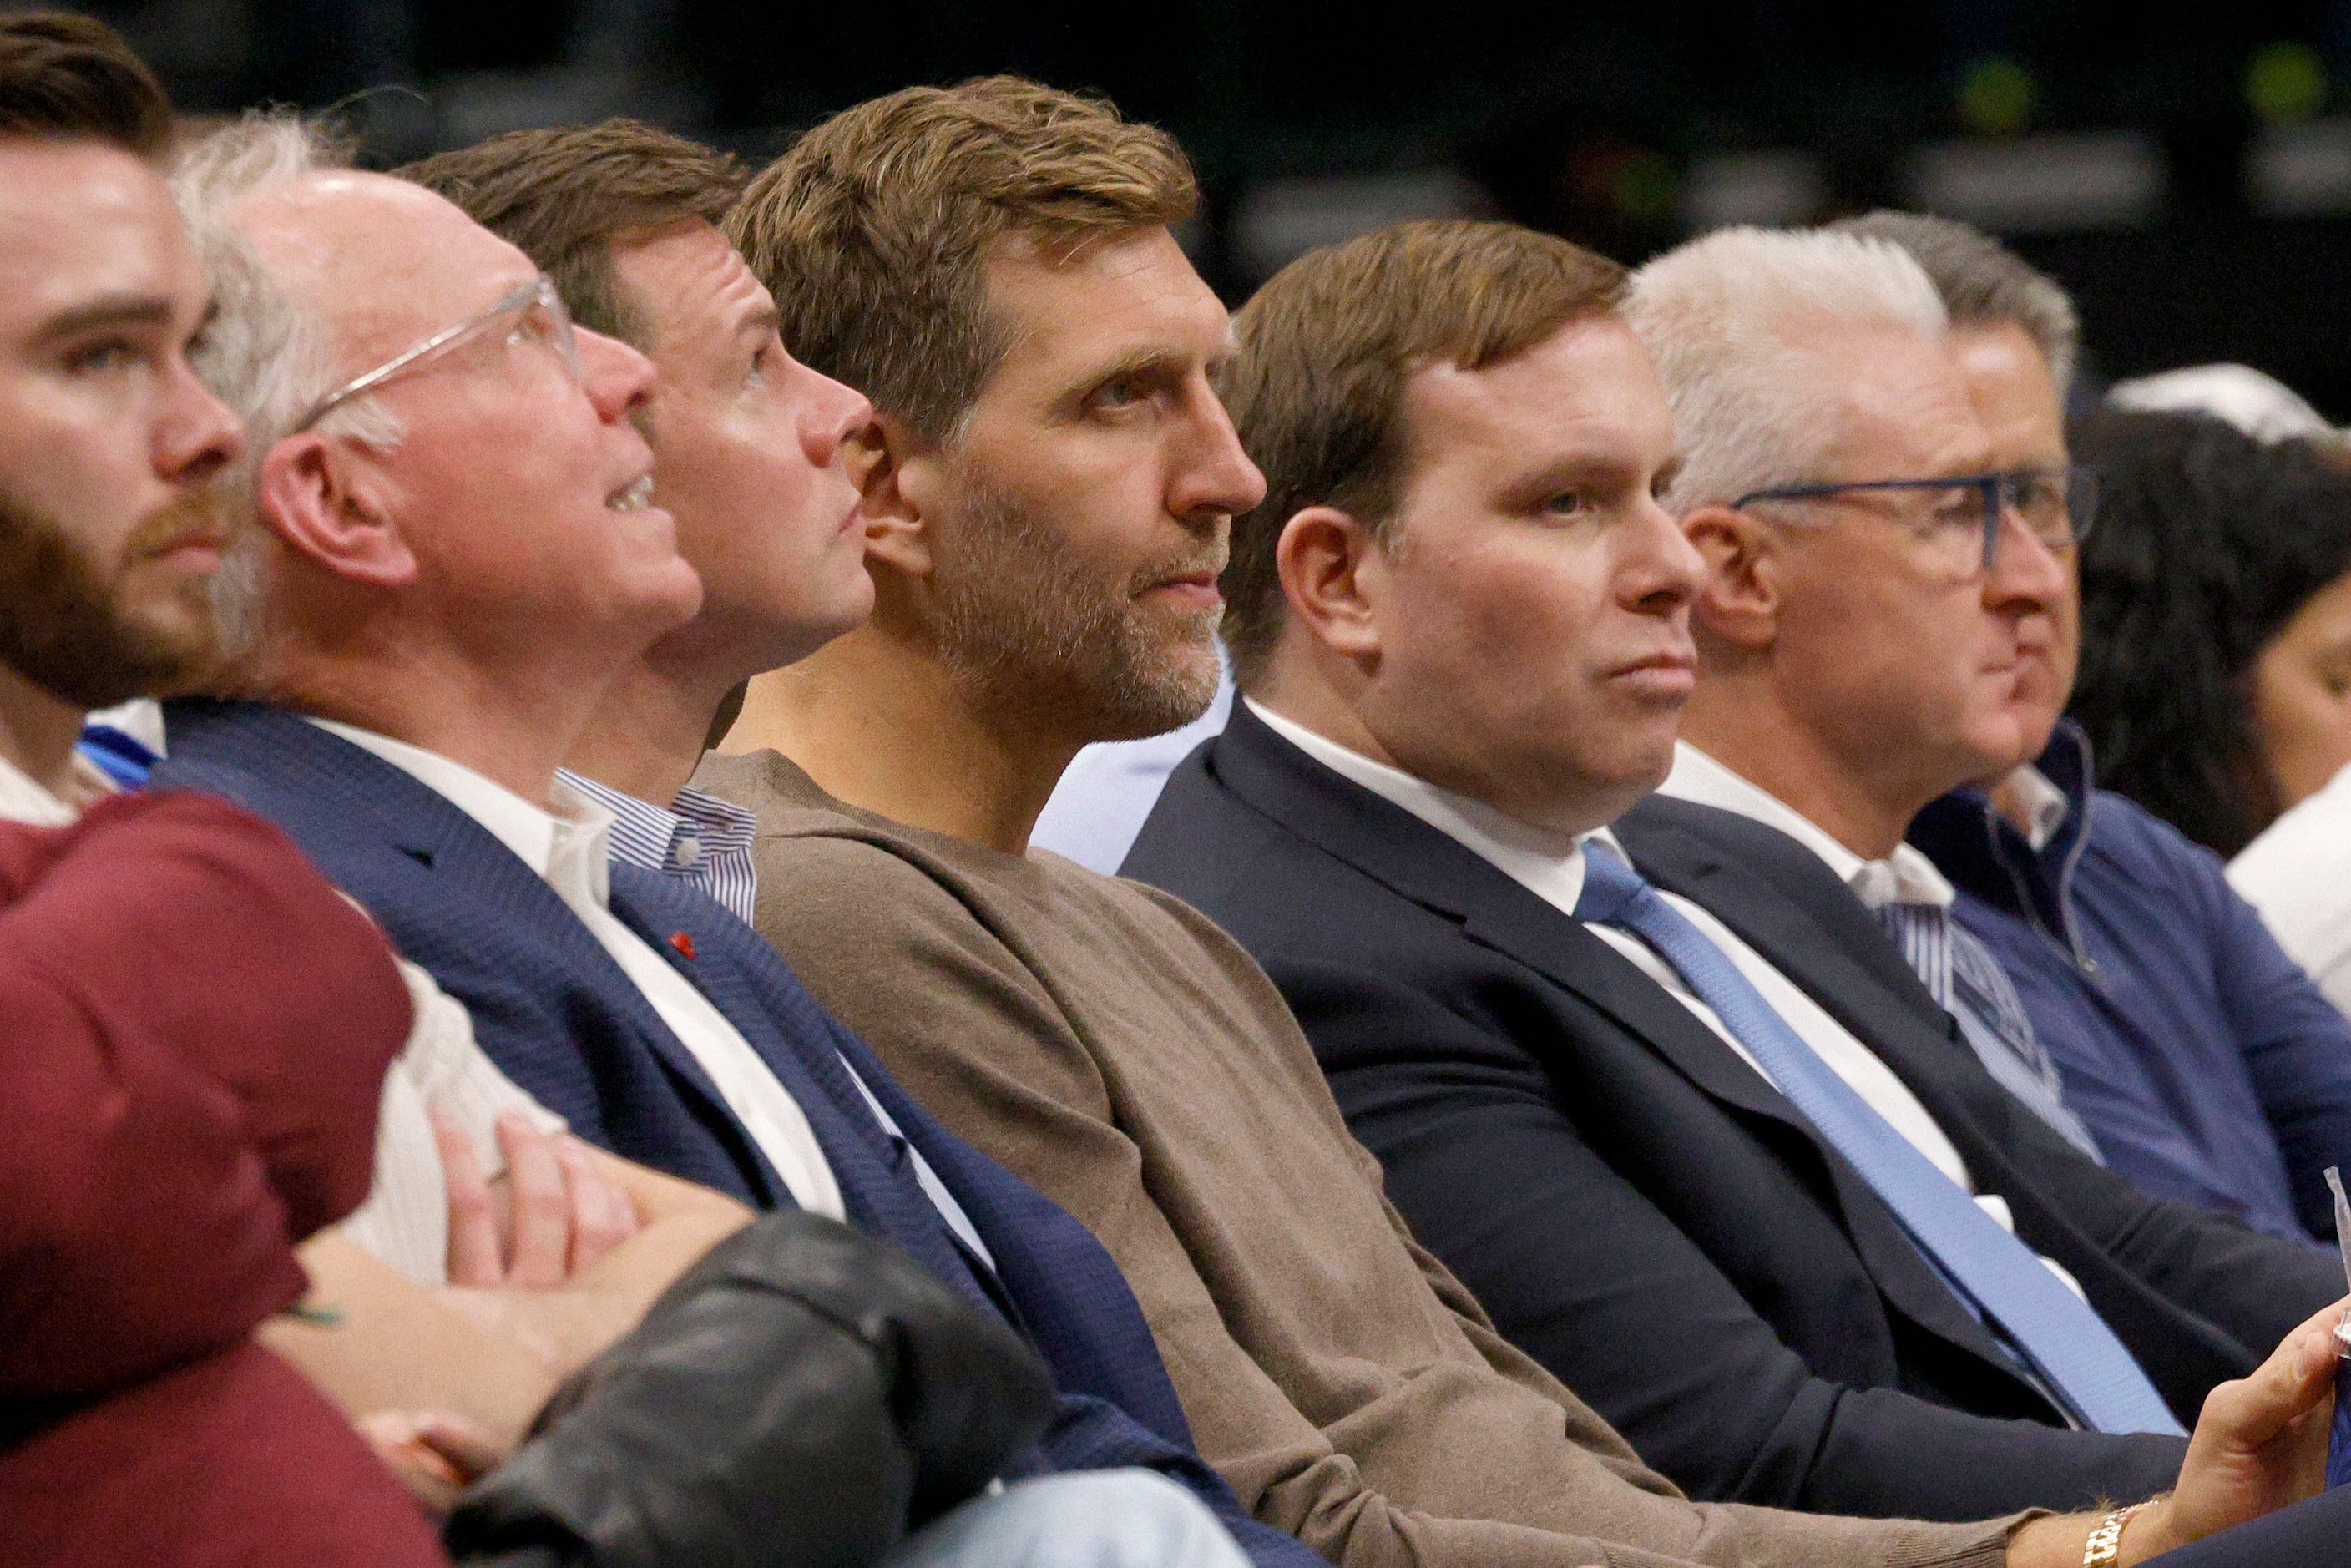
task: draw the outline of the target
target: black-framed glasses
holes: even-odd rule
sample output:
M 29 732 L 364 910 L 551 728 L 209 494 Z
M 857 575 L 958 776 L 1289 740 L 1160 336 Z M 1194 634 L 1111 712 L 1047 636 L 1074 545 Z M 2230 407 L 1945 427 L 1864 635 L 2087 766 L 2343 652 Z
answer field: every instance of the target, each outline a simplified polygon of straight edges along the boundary
M 552 282 L 542 275 L 515 286 L 483 312 L 440 331 L 402 353 L 347 382 L 313 403 L 286 434 L 298 434 L 310 429 L 335 409 L 452 352 L 499 328 L 507 331 L 510 341 L 537 342 L 555 354 L 576 385 L 585 382 L 573 323 Z
M 1896 504 L 1899 517 L 1958 571 L 1988 573 L 1995 569 L 2003 520 L 2012 513 L 2030 535 L 2052 551 L 2074 547 L 2086 536 L 2095 517 L 2096 478 L 2094 469 L 2071 465 L 2060 468 L 2029 467 L 1948 478 L 1897 479 L 1768 487 L 1749 492 L 1730 504 L 1740 509 L 1754 503 L 1829 501 L 1881 494 Z

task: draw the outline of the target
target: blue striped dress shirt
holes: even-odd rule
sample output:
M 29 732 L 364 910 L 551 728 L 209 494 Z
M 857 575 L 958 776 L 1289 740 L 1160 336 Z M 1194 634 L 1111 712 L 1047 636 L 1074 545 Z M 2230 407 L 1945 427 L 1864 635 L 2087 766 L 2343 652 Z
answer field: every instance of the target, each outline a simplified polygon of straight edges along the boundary
M 757 875 L 751 850 L 758 824 L 754 813 L 726 800 L 688 787 L 680 791 L 671 810 L 621 792 L 565 768 L 559 778 L 613 814 L 610 842 L 612 854 L 625 862 L 681 878 L 747 924 L 755 924 Z

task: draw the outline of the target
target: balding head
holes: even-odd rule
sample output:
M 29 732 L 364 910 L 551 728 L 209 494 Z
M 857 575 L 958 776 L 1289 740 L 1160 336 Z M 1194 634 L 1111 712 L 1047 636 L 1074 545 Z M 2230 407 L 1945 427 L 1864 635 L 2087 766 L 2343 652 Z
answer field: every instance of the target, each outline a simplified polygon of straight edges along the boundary
M 649 505 L 651 454 L 628 418 L 648 394 L 652 368 L 632 349 L 570 326 L 545 302 L 498 308 L 538 277 L 528 259 L 437 195 L 397 179 L 332 167 L 298 127 L 283 120 L 252 121 L 193 152 L 178 184 L 222 281 L 221 386 L 256 427 L 248 488 L 261 563 L 249 576 L 263 640 L 238 683 L 305 708 L 335 713 L 464 759 L 504 728 L 522 732 L 583 722 L 602 684 L 699 606 L 699 581 L 678 555 L 669 515 Z M 457 329 L 463 335 L 318 418 L 311 413 L 327 395 Z M 569 742 L 569 732 L 528 752 L 553 760 Z M 535 763 L 509 787 L 543 795 Z
M 329 328 L 332 342 L 344 359 L 339 382 L 392 357 L 440 328 L 474 313 L 507 288 L 534 276 L 537 269 L 520 251 L 474 222 L 450 202 L 405 180 L 367 172 L 337 169 L 308 172 L 252 191 L 233 202 L 226 215 L 280 287 Z

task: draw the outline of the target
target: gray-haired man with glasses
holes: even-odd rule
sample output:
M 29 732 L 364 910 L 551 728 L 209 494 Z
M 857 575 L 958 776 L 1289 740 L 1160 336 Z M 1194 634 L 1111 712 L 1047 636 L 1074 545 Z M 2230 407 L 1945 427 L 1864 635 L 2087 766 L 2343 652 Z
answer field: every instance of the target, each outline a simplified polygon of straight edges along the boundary
M 1805 841 L 1876 915 L 1996 1080 L 2086 1155 L 2096 1158 L 2096 1143 L 2065 1100 L 2059 1072 L 2001 967 L 1951 915 L 1954 890 L 1903 832 L 1923 805 L 1967 780 L 2001 774 L 2035 756 L 2046 733 L 2032 697 L 2064 684 L 2053 670 L 2070 618 L 2072 549 L 2090 515 L 2089 480 L 2050 453 L 2010 467 L 2000 460 L 1948 346 L 1948 314 L 1931 283 L 1906 251 L 1843 235 L 1739 231 L 1708 235 L 1638 274 L 1632 317 L 1660 365 L 1685 464 L 1666 500 L 1714 570 L 1692 615 L 1703 671 L 1667 793 L 1744 814 Z
M 1953 915 L 2000 961 L 2064 1083 L 2066 1103 L 2088 1127 L 2108 1164 L 2146 1192 L 2221 1210 L 2277 1236 L 2327 1235 L 2332 1218 L 2324 1170 L 2351 1155 L 2351 1030 L 2225 881 L 2220 862 L 2125 797 L 2095 789 L 2095 760 L 2078 727 L 2061 719 L 2074 670 L 2076 609 L 2069 582 L 2052 610 L 2057 631 L 2050 658 L 2022 691 L 2036 743 L 2032 760 L 1964 785 L 1932 801 L 1912 821 L 1907 836 L 1957 887 Z M 1999 466 L 2052 472 L 2065 464 L 2066 434 L 2061 411 L 2075 357 L 2076 322 L 2064 290 L 1990 239 L 1948 219 L 1880 212 L 1836 226 L 1897 244 L 1924 267 L 1953 318 L 1949 343 Z M 2090 524 L 2089 502 L 2071 506 L 2076 536 Z

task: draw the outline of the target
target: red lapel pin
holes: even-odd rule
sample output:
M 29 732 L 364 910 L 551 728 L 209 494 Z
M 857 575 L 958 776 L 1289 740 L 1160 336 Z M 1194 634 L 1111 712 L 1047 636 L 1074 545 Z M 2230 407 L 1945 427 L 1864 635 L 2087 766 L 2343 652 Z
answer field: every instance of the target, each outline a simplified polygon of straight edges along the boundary
M 689 934 L 680 930 L 670 936 L 669 943 L 683 957 L 693 962 L 696 957 L 694 943 Z

